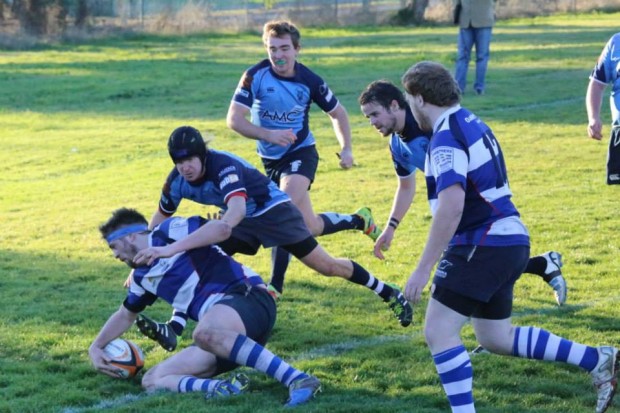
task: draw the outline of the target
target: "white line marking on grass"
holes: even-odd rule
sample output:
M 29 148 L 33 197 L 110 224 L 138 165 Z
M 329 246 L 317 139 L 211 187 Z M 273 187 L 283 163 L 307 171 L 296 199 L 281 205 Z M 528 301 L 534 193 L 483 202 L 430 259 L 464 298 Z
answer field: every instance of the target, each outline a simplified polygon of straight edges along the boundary
M 301 353 L 297 356 L 290 359 L 291 363 L 304 360 L 312 360 L 321 357 L 330 357 L 363 347 L 393 342 L 401 342 L 409 340 L 421 334 L 421 330 L 416 330 L 414 333 L 394 336 L 385 336 L 371 337 L 364 339 L 355 339 L 343 342 L 330 344 L 312 349 Z M 149 393 L 144 392 L 139 394 L 128 394 L 112 399 L 106 400 L 102 400 L 95 405 L 88 407 L 68 407 L 61 410 L 62 413 L 80 413 L 88 411 L 105 410 L 111 408 L 121 407 L 149 397 Z M 244 373 L 251 375 L 260 373 L 255 370 L 250 370 Z
M 372 337 L 361 339 L 355 339 L 343 342 L 330 344 L 318 347 L 301 353 L 297 356 L 292 358 L 291 362 L 306 360 L 312 360 L 321 357 L 330 357 L 363 347 L 393 342 L 399 342 L 411 340 L 413 338 L 420 335 L 423 331 L 417 330 L 411 334 L 392 336 L 384 336 Z
M 81 408 L 75 408 L 71 407 L 62 409 L 62 413 L 78 413 L 90 410 L 103 410 L 111 408 L 121 407 L 134 402 L 145 398 L 149 394 L 145 393 L 135 394 L 128 394 L 112 399 L 107 400 L 103 400 L 93 406 Z
M 394 342 L 404 342 L 418 337 L 423 334 L 423 327 L 421 324 L 419 327 L 407 334 L 388 336 L 380 336 L 361 339 L 354 339 L 338 343 L 334 343 L 317 347 L 301 353 L 290 359 L 291 363 L 307 360 L 313 360 L 322 357 L 332 357 L 350 351 L 365 347 Z M 567 304 L 561 309 L 556 306 L 552 306 L 541 308 L 525 308 L 519 311 L 513 312 L 512 316 L 514 320 L 524 316 L 551 314 L 560 311 L 580 311 L 581 309 L 609 303 L 616 303 L 620 299 L 620 295 L 611 297 L 572 304 Z M 91 407 L 76 408 L 70 407 L 61 410 L 62 413 L 80 413 L 88 411 L 104 410 L 110 408 L 121 407 L 152 396 L 150 393 L 143 392 L 138 394 L 129 394 L 108 400 L 103 400 Z M 255 370 L 249 369 L 245 373 L 251 376 L 253 374 L 260 374 Z

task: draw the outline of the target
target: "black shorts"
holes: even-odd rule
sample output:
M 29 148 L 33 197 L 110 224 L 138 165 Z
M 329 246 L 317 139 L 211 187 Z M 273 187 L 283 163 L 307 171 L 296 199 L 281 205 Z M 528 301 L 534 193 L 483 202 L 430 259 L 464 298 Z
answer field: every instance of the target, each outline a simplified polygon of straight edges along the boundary
M 311 184 L 314 181 L 317 168 L 318 168 L 319 156 L 315 146 L 314 145 L 296 150 L 286 154 L 281 159 L 270 159 L 262 158 L 263 163 L 266 175 L 280 187 L 280 179 L 284 176 L 297 174 L 302 175 L 309 179 Z
M 283 248 L 298 258 L 302 258 L 311 252 L 319 244 L 308 229 L 298 208 L 289 201 L 277 205 L 266 212 L 256 217 L 246 217 L 233 229 L 232 236 L 227 240 L 218 244 L 227 254 L 231 255 L 237 252 L 253 255 L 262 246 L 266 248 L 278 246 Z
M 462 315 L 470 317 L 498 320 L 508 318 L 512 312 L 513 290 L 515 283 L 525 268 L 529 259 L 529 246 L 486 247 L 476 246 L 454 246 L 447 249 L 444 253 L 436 270 L 433 280 L 434 285 L 433 298 Z
M 612 125 L 610 140 L 607 159 L 607 185 L 613 185 L 620 184 L 620 120 L 616 120 Z
M 274 300 L 264 287 L 254 287 L 244 285 L 231 289 L 224 298 L 216 303 L 226 305 L 236 310 L 243 322 L 246 330 L 246 335 L 258 343 L 264 346 L 267 342 L 276 321 L 276 304 Z M 217 363 L 216 374 L 220 374 L 232 370 L 239 365 L 228 359 L 217 357 Z

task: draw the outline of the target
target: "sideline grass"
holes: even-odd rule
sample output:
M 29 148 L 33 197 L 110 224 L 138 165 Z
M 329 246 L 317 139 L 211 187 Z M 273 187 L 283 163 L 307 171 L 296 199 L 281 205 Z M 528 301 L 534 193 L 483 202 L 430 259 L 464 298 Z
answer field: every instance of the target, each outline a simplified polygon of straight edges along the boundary
M 237 36 L 139 37 L 44 48 L 26 52 L 0 51 L 0 162 L 0 281 L 2 317 L 0 324 L 0 413 L 77 411 L 148 412 L 182 412 L 206 409 L 212 412 L 277 412 L 287 393 L 282 386 L 260 374 L 252 374 L 252 394 L 228 400 L 206 402 L 198 395 L 157 394 L 144 397 L 137 381 L 116 381 L 95 373 L 90 366 L 86 349 L 103 322 L 121 304 L 126 268 L 112 259 L 95 228 L 118 206 L 132 206 L 149 215 L 156 207 L 159 191 L 171 165 L 165 150 L 165 139 L 176 126 L 190 123 L 215 138 L 212 146 L 238 153 L 258 166 L 253 143 L 227 130 L 224 119 L 231 95 L 243 70 L 265 56 L 258 35 Z M 539 326 L 587 344 L 619 344 L 618 275 L 620 270 L 616 188 L 603 185 L 606 143 L 592 142 L 585 135 L 586 119 L 583 102 L 588 74 L 605 42 L 617 29 L 618 13 L 513 20 L 500 23 L 494 31 L 488 93 L 483 97 L 465 96 L 464 103 L 492 126 L 505 151 L 515 200 L 531 232 L 533 254 L 552 249 L 563 252 L 570 291 L 567 307 L 555 309 L 550 289 L 536 277 L 525 275 L 516 288 L 515 323 Z M 443 412 L 449 410 L 421 333 L 425 305 L 417 306 L 413 327 L 401 329 L 378 299 L 360 287 L 319 277 L 295 262 L 290 267 L 284 298 L 270 348 L 316 375 L 324 382 L 324 392 L 312 403 L 297 410 L 307 412 Z M 456 33 L 453 27 L 417 28 L 303 29 L 301 60 L 323 76 L 348 109 L 354 131 L 354 151 L 359 167 L 349 171 L 339 170 L 336 157 L 337 145 L 326 116 L 314 109 L 311 122 L 323 160 L 312 193 L 316 211 L 351 211 L 368 204 L 381 224 L 386 220 L 396 183 L 386 144 L 360 114 L 355 100 L 365 85 L 378 78 L 397 80 L 406 68 L 419 59 L 432 59 L 453 66 Z M 591 412 L 595 402 L 588 376 L 573 367 L 491 356 L 474 358 L 475 392 L 479 412 Z M 384 263 L 371 258 L 371 241 L 358 234 L 337 234 L 320 240 L 332 254 L 355 258 L 381 278 L 403 285 L 421 252 L 430 220 L 421 178 L 419 194 Z M 132 331 L 128 335 L 145 349 L 148 368 L 167 355 Z M 264 275 L 269 273 L 268 252 L 252 257 L 238 257 Z M 187 215 L 210 210 L 185 202 L 178 213 Z M 147 311 L 156 318 L 168 317 L 168 306 L 161 304 Z M 463 336 L 468 348 L 476 345 L 470 327 Z M 188 331 L 181 345 L 190 344 Z M 609 119 L 607 102 L 602 111 Z

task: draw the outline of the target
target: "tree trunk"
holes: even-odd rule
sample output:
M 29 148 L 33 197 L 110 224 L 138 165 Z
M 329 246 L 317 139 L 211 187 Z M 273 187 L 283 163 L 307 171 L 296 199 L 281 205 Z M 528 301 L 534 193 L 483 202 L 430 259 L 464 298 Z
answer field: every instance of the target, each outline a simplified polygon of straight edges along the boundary
M 87 0 L 78 0 L 77 7 L 76 17 L 75 22 L 75 26 L 79 28 L 83 28 L 86 26 L 89 13 L 88 7 Z
M 420 24 L 424 22 L 424 17 L 425 11 L 429 4 L 429 0 L 411 0 L 410 7 L 412 11 L 412 18 L 414 24 Z

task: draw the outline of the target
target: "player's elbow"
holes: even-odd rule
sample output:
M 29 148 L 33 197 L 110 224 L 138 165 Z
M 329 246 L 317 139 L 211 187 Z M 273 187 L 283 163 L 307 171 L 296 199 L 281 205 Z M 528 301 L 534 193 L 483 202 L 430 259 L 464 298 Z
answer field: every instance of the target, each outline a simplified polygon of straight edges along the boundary
M 216 221 L 212 221 L 213 223 L 211 230 L 213 239 L 215 240 L 214 244 L 215 243 L 223 241 L 229 238 L 232 234 L 232 226 L 228 222 L 221 220 Z
M 227 127 L 232 130 L 238 132 L 239 132 L 239 115 L 233 110 L 229 110 L 227 114 L 226 121 Z
M 233 130 L 237 130 L 235 128 L 235 125 L 236 127 L 234 119 L 231 113 L 229 112 L 226 118 L 226 123 L 228 128 Z

